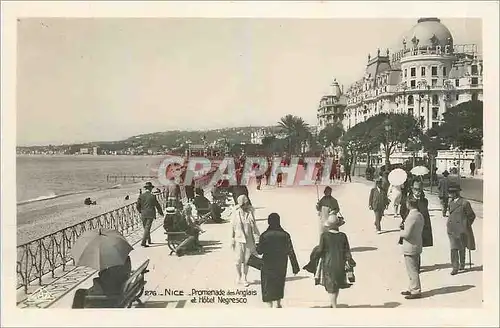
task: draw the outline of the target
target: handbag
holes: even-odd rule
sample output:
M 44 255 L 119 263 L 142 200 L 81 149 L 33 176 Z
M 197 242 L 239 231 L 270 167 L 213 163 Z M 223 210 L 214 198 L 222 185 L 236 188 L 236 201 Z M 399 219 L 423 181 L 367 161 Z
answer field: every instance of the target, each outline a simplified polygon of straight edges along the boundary
M 261 270 L 263 266 L 263 259 L 253 254 L 251 254 L 248 260 L 247 265 L 254 268 L 258 270 Z

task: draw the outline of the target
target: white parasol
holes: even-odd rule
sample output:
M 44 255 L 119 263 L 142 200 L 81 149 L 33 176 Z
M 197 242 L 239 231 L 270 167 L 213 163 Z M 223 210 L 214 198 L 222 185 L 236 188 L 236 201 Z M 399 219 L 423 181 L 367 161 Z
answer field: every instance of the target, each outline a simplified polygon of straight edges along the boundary
M 391 171 L 388 176 L 388 181 L 392 184 L 390 185 L 397 186 L 401 185 L 406 181 L 407 177 L 407 174 L 403 169 L 397 168 Z
M 414 166 L 416 167 L 412 168 L 410 172 L 414 175 L 418 176 L 422 176 L 427 174 L 429 173 L 429 169 L 427 167 L 423 166 Z

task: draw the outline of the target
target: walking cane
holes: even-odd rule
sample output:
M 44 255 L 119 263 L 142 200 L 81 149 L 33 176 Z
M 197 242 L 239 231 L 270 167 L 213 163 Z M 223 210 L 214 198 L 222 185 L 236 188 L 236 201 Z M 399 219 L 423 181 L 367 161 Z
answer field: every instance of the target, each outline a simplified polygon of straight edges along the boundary
M 471 251 L 469 248 L 469 269 L 473 268 L 472 267 Z
M 317 198 L 318 202 L 319 200 L 319 189 L 317 184 L 316 184 Z

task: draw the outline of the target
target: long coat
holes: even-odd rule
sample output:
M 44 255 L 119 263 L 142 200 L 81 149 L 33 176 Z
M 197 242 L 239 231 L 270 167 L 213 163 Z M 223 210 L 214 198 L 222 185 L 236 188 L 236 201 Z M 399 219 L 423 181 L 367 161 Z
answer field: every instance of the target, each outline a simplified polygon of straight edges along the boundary
M 259 254 L 263 254 L 263 266 L 261 270 L 261 277 L 262 299 L 265 302 L 280 300 L 284 297 L 284 291 L 287 268 L 289 258 L 292 266 L 293 272 L 298 273 L 300 269 L 294 250 L 290 235 L 282 229 L 271 229 L 269 228 L 260 236 L 257 251 Z
M 422 215 L 424 219 L 424 225 L 422 233 L 422 246 L 424 247 L 428 247 L 433 246 L 433 237 L 431 221 L 429 212 L 428 207 L 428 202 L 427 197 L 426 199 L 424 195 L 418 200 L 417 204 L 418 210 Z
M 451 249 L 459 249 L 463 246 L 471 250 L 476 250 L 475 238 L 472 227 L 474 221 L 476 216 L 469 202 L 461 197 L 456 200 L 451 200 L 449 206 L 450 214 L 447 221 L 447 232 L 449 236 Z M 456 245 L 456 240 L 463 240 L 464 245 Z
M 375 187 L 371 189 L 369 197 L 369 207 L 370 207 L 375 211 L 379 212 L 383 212 L 389 202 L 385 192 L 383 189 L 379 189 Z

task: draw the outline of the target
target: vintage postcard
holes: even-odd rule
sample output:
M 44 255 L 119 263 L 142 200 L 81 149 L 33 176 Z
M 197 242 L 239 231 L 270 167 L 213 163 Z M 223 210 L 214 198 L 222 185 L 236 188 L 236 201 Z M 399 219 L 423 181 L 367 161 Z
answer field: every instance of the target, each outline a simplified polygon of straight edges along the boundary
M 3 2 L 2 15 L 2 324 L 8 326 L 142 326 L 299 325 L 313 326 L 388 325 L 445 325 L 468 326 L 498 325 L 498 165 L 498 2 L 395 3 L 373 2 L 155 2 L 77 2 Z

